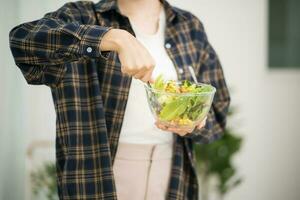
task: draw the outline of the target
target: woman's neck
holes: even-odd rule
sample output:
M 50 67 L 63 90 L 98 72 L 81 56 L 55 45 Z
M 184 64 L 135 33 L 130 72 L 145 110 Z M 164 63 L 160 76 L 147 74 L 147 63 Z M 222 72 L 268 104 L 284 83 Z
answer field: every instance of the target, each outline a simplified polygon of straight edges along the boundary
M 159 14 L 161 6 L 161 2 L 158 0 L 117 0 L 118 6 L 122 14 L 123 14 L 130 17 L 131 16 L 137 16 L 141 15 L 146 16 L 156 16 Z
M 117 0 L 118 6 L 122 14 L 126 16 L 130 19 L 130 22 L 134 24 L 140 31 L 146 34 L 152 34 L 156 33 L 158 29 L 159 15 L 162 8 L 162 3 L 158 0 Z

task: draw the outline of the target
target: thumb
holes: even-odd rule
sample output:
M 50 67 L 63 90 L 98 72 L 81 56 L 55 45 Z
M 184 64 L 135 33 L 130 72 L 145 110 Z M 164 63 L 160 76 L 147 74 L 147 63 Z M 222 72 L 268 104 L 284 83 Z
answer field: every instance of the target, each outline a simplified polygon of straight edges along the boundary
M 153 84 L 155 81 L 155 80 L 152 75 L 149 80 L 149 83 Z
M 207 115 L 200 123 L 197 127 L 199 129 L 203 128 L 205 126 L 207 118 Z

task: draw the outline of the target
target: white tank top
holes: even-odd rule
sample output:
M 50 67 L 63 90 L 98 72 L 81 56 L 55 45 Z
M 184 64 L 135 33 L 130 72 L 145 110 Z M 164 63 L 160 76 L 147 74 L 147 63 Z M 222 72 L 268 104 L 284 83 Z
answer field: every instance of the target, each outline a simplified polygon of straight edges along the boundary
M 121 142 L 131 143 L 148 144 L 159 144 L 172 142 L 173 138 L 173 134 L 170 132 L 163 131 L 159 129 L 154 125 L 155 121 L 153 116 L 148 105 L 145 89 L 143 83 L 139 80 L 132 78 L 132 82 L 130 88 L 129 95 L 127 103 L 119 140 Z M 155 79 L 158 75 L 163 74 L 164 79 L 168 79 L 177 80 L 177 74 L 173 63 L 169 57 L 164 47 L 165 40 L 164 35 L 166 23 L 166 17 L 164 9 L 161 9 L 159 18 L 159 22 L 158 29 L 156 33 L 151 35 L 142 33 L 137 28 L 132 22 L 131 24 L 133 29 L 136 35 L 136 37 L 146 48 L 150 53 L 154 59 L 156 64 L 152 76 Z

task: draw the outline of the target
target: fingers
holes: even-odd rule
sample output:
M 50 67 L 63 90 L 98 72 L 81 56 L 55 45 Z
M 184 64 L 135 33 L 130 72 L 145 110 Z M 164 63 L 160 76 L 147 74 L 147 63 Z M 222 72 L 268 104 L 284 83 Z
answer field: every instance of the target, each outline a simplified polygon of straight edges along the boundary
M 165 125 L 157 121 L 156 123 L 155 121 L 155 125 L 160 129 L 166 131 L 175 133 L 181 136 L 183 136 L 190 133 L 191 131 L 190 129 L 186 128 L 180 128 L 172 127 L 168 127 Z
M 177 134 L 181 136 L 183 136 L 189 133 L 188 131 L 183 129 L 177 128 L 169 128 L 169 132 L 170 131 Z
M 143 71 L 137 71 L 137 73 L 132 75 L 134 76 L 133 77 L 136 79 L 140 79 L 144 77 L 144 73 L 146 72 Z
M 200 129 L 203 128 L 206 124 L 207 117 L 205 117 L 204 120 L 201 121 L 199 125 L 195 126 L 198 128 L 196 129 Z
M 154 69 L 155 63 L 152 58 L 150 54 L 146 54 L 146 55 L 140 57 L 143 59 L 143 63 L 140 63 L 140 65 L 136 67 L 139 69 L 137 73 L 134 76 L 135 78 L 140 80 L 144 82 L 150 82 L 151 80 L 152 73 Z
M 152 81 L 151 78 L 153 70 L 151 67 L 150 69 L 142 70 L 138 72 L 134 75 L 132 76 L 135 78 L 140 80 L 144 82 L 149 82 L 147 81 L 151 82 Z
M 151 77 L 152 77 L 152 74 L 153 70 L 149 71 L 148 71 L 147 75 L 146 73 L 145 76 L 140 79 L 142 81 L 146 83 L 147 82 L 153 83 L 154 82 Z
M 152 78 L 152 73 L 154 69 L 154 65 L 152 64 L 147 64 L 149 66 L 145 66 L 147 65 L 145 64 L 137 64 L 132 67 L 124 66 L 122 72 L 126 74 L 134 77 L 135 78 L 140 80 L 144 82 L 153 82 Z M 144 66 L 142 65 L 146 65 Z
M 181 136 L 184 136 L 192 132 L 193 130 L 193 129 L 182 127 L 184 128 L 173 127 L 169 127 L 163 124 L 158 121 L 154 123 L 156 124 L 155 125 L 160 129 L 166 131 L 175 133 Z M 201 121 L 199 125 L 196 126 L 196 128 L 200 129 L 204 127 L 206 123 L 207 117 L 205 119 Z
M 154 70 L 155 62 L 151 55 L 145 47 L 135 38 L 134 37 L 129 45 L 128 43 L 128 45 L 124 51 L 120 51 L 119 53 L 119 57 L 121 64 L 121 69 L 122 73 L 126 74 L 140 80 L 144 82 L 150 82 L 154 81 L 151 78 L 153 70 Z
M 160 129 L 166 131 L 168 131 L 168 128 L 164 125 L 158 122 L 155 122 L 155 125 Z

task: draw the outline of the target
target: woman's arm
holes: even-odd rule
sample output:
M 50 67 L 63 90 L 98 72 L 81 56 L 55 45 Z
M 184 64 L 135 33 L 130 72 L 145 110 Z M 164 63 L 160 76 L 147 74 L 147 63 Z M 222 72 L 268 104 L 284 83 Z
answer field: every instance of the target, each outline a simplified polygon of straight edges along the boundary
M 93 58 L 101 57 L 104 58 L 99 48 L 102 37 L 110 28 L 93 25 L 95 22 L 92 4 L 88 2 L 81 3 L 68 3 L 56 11 L 47 14 L 41 19 L 35 21 L 22 24 L 12 29 L 9 36 L 10 42 L 10 47 L 16 63 L 23 73 L 28 83 L 33 84 L 40 84 L 53 85 L 58 84 L 66 70 L 65 67 L 65 63 L 71 62 L 77 60 L 81 57 L 85 56 Z
M 105 59 L 107 54 L 102 53 L 105 51 L 117 51 L 122 65 L 122 72 L 146 82 L 150 80 L 154 65 L 154 61 L 146 49 L 129 32 L 119 29 L 114 29 L 97 25 L 97 21 L 95 15 L 92 2 L 84 2 L 68 3 L 56 11 L 47 14 L 41 19 L 35 21 L 22 24 L 12 29 L 9 36 L 10 42 L 10 47 L 15 60 L 16 64 L 21 70 L 26 80 L 30 84 L 43 84 L 51 86 L 55 86 L 60 83 L 66 71 L 66 63 L 76 61 L 81 57 Z

